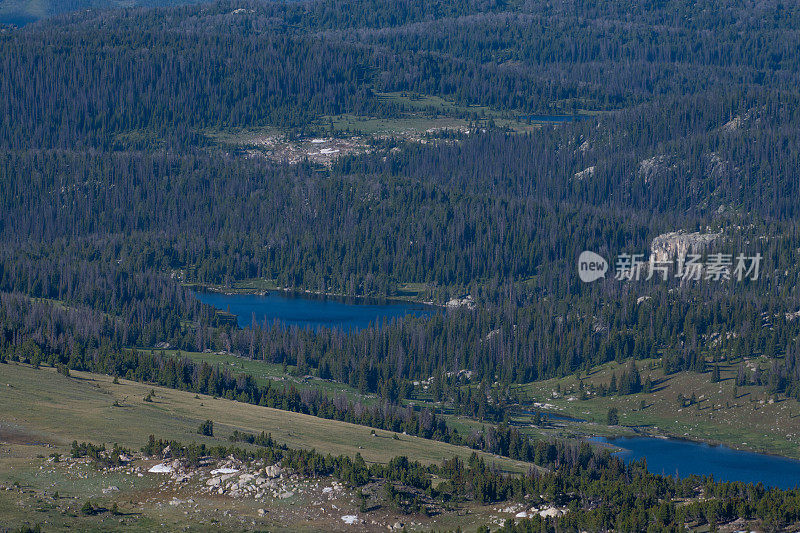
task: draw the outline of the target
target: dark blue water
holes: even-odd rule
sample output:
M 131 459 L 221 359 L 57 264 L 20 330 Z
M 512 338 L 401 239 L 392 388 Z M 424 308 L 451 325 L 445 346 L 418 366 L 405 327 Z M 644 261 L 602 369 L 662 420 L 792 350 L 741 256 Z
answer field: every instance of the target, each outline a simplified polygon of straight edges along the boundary
M 26 25 L 36 20 L 36 18 L 22 15 L 20 16 L 14 16 L 0 17 L 0 25 L 11 25 L 21 27 Z
M 657 474 L 674 475 L 685 477 L 692 474 L 703 475 L 713 475 L 716 481 L 739 481 L 755 483 L 761 482 L 766 486 L 782 488 L 793 488 L 800 485 L 800 461 L 781 457 L 734 450 L 725 446 L 718 446 L 676 439 L 669 439 L 649 437 L 631 437 L 612 439 L 597 437 L 591 440 L 609 443 L 624 449 L 616 454 L 627 462 L 645 457 L 649 471 Z
M 418 316 L 428 316 L 439 311 L 436 307 L 410 302 L 390 300 L 380 301 L 361 299 L 344 299 L 297 295 L 276 291 L 264 296 L 258 295 L 228 295 L 211 292 L 194 292 L 195 298 L 216 308 L 236 315 L 239 326 L 244 327 L 250 326 L 255 315 L 256 324 L 263 324 L 265 320 L 271 325 L 276 320 L 285 325 L 312 329 L 325 328 L 333 328 L 345 331 L 356 331 L 367 328 L 371 324 L 381 325 L 384 320 L 389 321 L 411 315 Z

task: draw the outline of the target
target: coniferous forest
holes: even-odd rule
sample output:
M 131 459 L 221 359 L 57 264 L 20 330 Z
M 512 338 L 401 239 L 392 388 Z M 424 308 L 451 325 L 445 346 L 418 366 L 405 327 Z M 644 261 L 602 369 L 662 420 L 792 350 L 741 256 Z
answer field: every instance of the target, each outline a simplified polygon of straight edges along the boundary
M 648 394 L 667 389 L 682 410 L 700 409 L 703 399 L 673 384 L 697 379 L 734 389 L 728 407 L 746 394 L 800 414 L 800 7 L 784 2 L 537 2 L 521 0 L 318 0 L 278 1 L 222 0 L 208 3 L 154 2 L 141 6 L 77 2 L 34 15 L 8 15 L 0 29 L 0 362 L 47 371 L 54 368 L 65 378 L 84 372 L 417 437 L 531 464 L 528 474 L 501 473 L 476 456 L 429 465 L 403 459 L 371 464 L 323 449 L 300 451 L 238 431 L 230 438 L 244 448 L 198 448 L 157 430 L 145 453 L 156 456 L 169 446 L 177 458 L 197 464 L 204 455 L 279 462 L 309 476 L 332 476 L 360 491 L 383 479 L 387 501 L 399 502 L 398 483 L 419 494 L 407 513 L 420 513 L 420 501 L 498 503 L 544 495 L 567 512 L 505 521 L 503 531 L 679 531 L 748 521 L 757 530 L 791 530 L 800 521 L 800 491 L 648 469 L 645 461 L 627 462 L 568 433 L 540 435 L 542 398 L 531 392 L 573 380 L 580 388 L 568 393 L 603 406 L 603 427 L 659 425 L 624 423 L 626 414 L 647 410 Z M 268 292 L 312 293 L 382 302 L 405 298 L 435 307 L 430 315 L 377 322 L 361 330 L 289 328 L 279 321 L 248 321 L 244 328 L 229 313 L 200 302 L 195 291 L 240 292 L 250 284 Z M 655 255 L 657 242 L 668 242 L 667 254 L 694 252 L 707 263 L 715 253 L 761 257 L 758 277 L 687 280 L 673 275 L 615 279 L 615 259 L 625 254 Z M 576 266 L 584 249 L 608 259 L 605 278 L 585 284 Z M 202 358 L 217 353 L 278 373 L 280 380 Z M 337 146 L 289 160 L 284 153 L 323 142 Z M 733 431 L 706 440 L 752 449 Z M 642 406 L 623 413 L 603 400 L 622 397 Z M 520 414 L 536 408 L 535 422 L 521 423 Z

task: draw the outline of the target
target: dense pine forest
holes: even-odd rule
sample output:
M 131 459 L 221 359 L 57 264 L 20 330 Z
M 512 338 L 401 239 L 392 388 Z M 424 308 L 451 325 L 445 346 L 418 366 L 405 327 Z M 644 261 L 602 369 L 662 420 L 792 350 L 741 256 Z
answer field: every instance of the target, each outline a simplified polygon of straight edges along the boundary
M 781 400 L 800 401 L 800 179 L 800 8 L 780 2 L 661 2 L 644 7 L 624 2 L 313 0 L 286 2 L 222 1 L 198 5 L 78 10 L 22 26 L 0 25 L 0 361 L 88 371 L 434 439 L 551 467 L 566 464 L 564 473 L 508 479 L 472 466 L 468 474 L 457 464 L 438 472 L 456 493 L 460 484 L 504 493 L 478 497 L 488 502 L 556 486 L 586 513 L 507 526 L 508 531 L 596 529 L 641 530 L 655 512 L 665 530 L 692 516 L 700 522 L 756 515 L 776 529 L 797 521 L 796 495 L 740 485 L 707 485 L 727 507 L 720 509 L 663 507 L 658 500 L 689 493 L 689 482 L 647 474 L 646 467 L 530 439 L 508 424 L 508 409 L 524 401 L 511 385 L 586 373 L 602 363 L 657 359 L 667 374 L 709 371 L 721 363 L 738 366 L 737 386 L 762 385 Z M 443 306 L 440 313 L 373 325 L 362 331 L 306 330 L 265 322 L 242 327 L 192 295 L 199 286 L 225 291 L 254 278 L 283 289 L 375 298 L 407 297 L 406 287 L 418 287 L 414 298 Z M 655 237 L 677 231 L 717 235 L 714 252 L 763 256 L 759 279 L 686 282 L 682 279 L 619 281 L 611 274 L 596 283 L 581 283 L 575 265 L 583 249 L 609 256 L 648 252 Z M 374 403 L 258 382 L 253 376 L 161 351 L 159 345 L 186 352 L 223 352 L 294 369 L 294 373 L 347 385 Z M 363 142 L 367 148 L 335 158 L 330 164 L 281 161 L 240 141 L 254 132 L 296 142 L 321 137 Z M 411 135 L 334 127 L 342 118 L 363 117 L 385 124 L 449 119 L 463 126 Z M 625 520 L 596 508 L 622 475 L 648 496 L 615 485 Z M 484 424 L 480 431 L 458 432 L 435 406 Z M 645 387 L 635 365 L 622 381 L 612 392 L 636 393 Z M 413 407 L 421 382 L 431 383 L 431 405 Z M 753 356 L 766 358 L 769 367 L 752 373 L 744 363 Z M 475 306 L 444 306 L 468 294 Z M 320 458 L 327 476 L 343 468 Z

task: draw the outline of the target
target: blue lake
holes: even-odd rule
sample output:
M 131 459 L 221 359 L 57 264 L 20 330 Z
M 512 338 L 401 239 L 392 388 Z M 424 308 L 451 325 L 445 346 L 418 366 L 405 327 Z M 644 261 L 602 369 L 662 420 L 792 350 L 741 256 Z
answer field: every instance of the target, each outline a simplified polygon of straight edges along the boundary
M 20 16 L 16 16 L 0 17 L 0 24 L 5 24 L 14 25 L 20 27 L 24 26 L 37 20 L 35 18 L 22 15 Z
M 782 488 L 793 488 L 800 485 L 800 461 L 781 457 L 736 450 L 723 446 L 718 446 L 676 439 L 669 439 L 649 437 L 629 437 L 613 439 L 594 437 L 592 441 L 612 444 L 623 449 L 617 456 L 627 462 L 645 457 L 649 471 L 657 474 L 674 475 L 685 477 L 692 474 L 703 475 L 713 475 L 716 481 L 739 481 L 755 483 L 761 482 L 766 486 Z
M 355 298 L 345 299 L 296 294 L 274 291 L 266 295 L 229 295 L 212 292 L 193 292 L 194 296 L 200 301 L 223 311 L 228 311 L 236 316 L 240 327 L 250 327 L 254 318 L 257 324 L 279 322 L 284 325 L 311 329 L 326 328 L 333 328 L 345 331 L 356 331 L 367 328 L 371 324 L 378 324 L 409 316 L 428 316 L 440 311 L 437 307 L 405 301 L 389 300 L 383 301 Z

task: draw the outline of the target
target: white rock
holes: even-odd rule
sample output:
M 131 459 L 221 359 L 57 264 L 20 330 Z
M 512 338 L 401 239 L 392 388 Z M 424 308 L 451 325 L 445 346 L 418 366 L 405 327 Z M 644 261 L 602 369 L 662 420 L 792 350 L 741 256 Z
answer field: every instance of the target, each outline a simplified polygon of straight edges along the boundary
M 539 510 L 538 513 L 541 517 L 556 517 L 561 516 L 565 514 L 566 510 L 559 509 L 555 507 L 546 507 L 546 508 Z
M 276 465 L 271 465 L 264 468 L 265 475 L 269 478 L 277 478 L 282 475 L 284 471 L 280 466 Z
M 212 476 L 213 475 L 222 474 L 233 474 L 239 472 L 239 469 L 233 468 L 219 468 L 211 471 Z
M 161 463 L 153 466 L 147 472 L 154 473 L 172 473 L 174 469 L 171 465 Z

